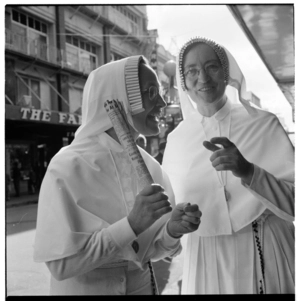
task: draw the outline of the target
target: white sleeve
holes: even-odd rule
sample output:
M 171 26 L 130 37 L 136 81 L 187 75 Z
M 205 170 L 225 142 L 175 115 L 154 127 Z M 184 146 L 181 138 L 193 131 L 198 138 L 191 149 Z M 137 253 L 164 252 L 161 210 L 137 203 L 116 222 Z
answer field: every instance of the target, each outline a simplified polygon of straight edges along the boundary
M 254 164 L 254 172 L 252 180 L 249 186 L 242 180 L 242 185 L 244 186 L 258 199 L 270 210 L 275 214 L 281 218 L 290 221 L 294 221 L 294 183 L 282 180 L 277 178 L 265 170 L 261 168 Z
M 174 257 L 180 254 L 182 250 L 182 248 L 180 240 L 181 237 L 177 238 L 174 238 L 169 235 L 167 229 L 167 224 L 166 222 L 163 228 L 162 228 L 160 232 L 157 236 L 154 242 L 154 244 L 155 252 L 149 254 L 152 261 L 157 261 L 166 257 Z
M 76 254 L 64 258 L 46 262 L 47 265 L 51 273 L 56 280 L 62 280 L 82 274 L 90 271 L 105 264 L 122 260 L 128 260 L 133 261 L 138 260 L 137 256 L 131 244 L 137 238 L 129 224 L 127 217 L 126 217 L 102 230 L 94 232 L 83 249 Z

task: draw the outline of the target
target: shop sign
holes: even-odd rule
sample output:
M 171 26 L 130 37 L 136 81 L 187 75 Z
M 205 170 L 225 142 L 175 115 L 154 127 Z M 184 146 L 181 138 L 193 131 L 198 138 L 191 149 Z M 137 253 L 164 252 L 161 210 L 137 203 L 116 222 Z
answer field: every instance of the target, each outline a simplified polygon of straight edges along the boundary
M 81 125 L 81 117 L 80 115 L 63 112 L 51 111 L 41 110 L 32 108 L 22 107 L 16 106 L 6 105 L 6 119 L 16 119 L 21 120 L 36 121 L 40 122 L 60 124 L 71 125 Z

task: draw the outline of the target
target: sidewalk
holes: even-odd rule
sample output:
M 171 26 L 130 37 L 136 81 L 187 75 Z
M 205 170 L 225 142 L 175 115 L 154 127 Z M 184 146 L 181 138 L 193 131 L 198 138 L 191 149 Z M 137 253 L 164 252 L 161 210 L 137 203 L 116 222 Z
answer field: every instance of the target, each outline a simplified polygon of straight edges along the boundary
M 32 204 L 34 204 L 38 202 L 38 193 L 34 194 L 26 194 L 22 195 L 19 197 L 11 196 L 9 201 L 6 201 L 5 204 L 6 208 L 16 207 L 21 206 Z

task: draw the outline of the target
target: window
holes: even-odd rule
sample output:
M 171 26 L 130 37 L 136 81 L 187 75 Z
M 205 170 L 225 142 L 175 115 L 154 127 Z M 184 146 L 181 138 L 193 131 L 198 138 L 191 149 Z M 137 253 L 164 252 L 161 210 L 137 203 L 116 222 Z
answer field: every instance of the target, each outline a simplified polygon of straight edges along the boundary
M 28 18 L 28 25 L 30 28 L 34 28 L 34 20 L 32 18 Z
M 138 23 L 138 18 L 132 13 L 124 7 L 122 6 L 113 6 L 113 8 L 117 10 L 125 16 L 132 21 L 136 23 Z
M 68 31 L 66 38 L 67 46 L 66 44 L 67 56 L 67 63 L 68 67 L 85 73 L 89 73 L 93 70 L 97 68 L 96 46 L 84 39 L 76 36 L 69 32 Z
M 22 106 L 29 107 L 37 109 L 41 109 L 41 104 L 39 99 L 40 97 L 40 81 L 33 79 L 25 77 L 24 78 L 23 76 L 21 81 L 18 77 L 18 102 L 17 104 Z
M 79 43 L 78 45 L 78 39 L 77 38 L 73 38 L 73 45 L 77 47 L 78 47 Z
M 83 92 L 83 89 L 80 89 L 76 87 L 70 87 L 69 91 L 70 101 L 70 113 L 74 113 L 79 114 L 81 113 L 81 108 Z
M 55 105 L 56 99 L 55 92 L 50 88 L 49 84 L 42 80 L 35 78 L 28 77 L 23 75 L 20 75 L 17 80 L 17 105 L 21 106 L 26 107 L 44 110 L 51 110 Z
M 44 33 L 47 33 L 47 25 L 44 23 L 32 17 L 30 17 L 26 15 L 15 10 L 13 10 L 12 13 L 12 20 L 19 23 L 34 29 L 38 31 L 40 31 Z
M 12 45 L 15 50 L 44 60 L 48 60 L 48 54 L 47 31 L 47 25 L 34 17 L 28 16 L 13 9 L 12 14 L 12 39 L 13 43 Z
M 14 10 L 12 12 L 12 19 L 15 21 L 19 22 L 19 13 Z
M 70 44 L 85 50 L 92 53 L 96 54 L 96 46 L 95 46 L 91 43 L 87 41 L 86 40 L 76 36 L 73 34 L 69 32 L 67 32 L 66 37 L 66 42 Z
M 22 14 L 20 14 L 20 23 L 24 25 L 27 25 L 27 20 L 26 15 Z
M 41 35 L 34 31 L 30 31 L 29 33 L 28 31 L 29 43 L 29 54 L 31 54 L 33 56 L 37 55 L 38 57 L 42 59 L 47 60 L 47 48 L 48 50 L 47 43 L 47 39 L 46 37 Z
M 66 38 L 66 42 L 70 44 L 72 44 L 72 40 L 71 36 L 67 35 Z
M 44 33 L 47 33 L 47 26 L 43 23 L 41 24 L 42 28 L 42 32 Z

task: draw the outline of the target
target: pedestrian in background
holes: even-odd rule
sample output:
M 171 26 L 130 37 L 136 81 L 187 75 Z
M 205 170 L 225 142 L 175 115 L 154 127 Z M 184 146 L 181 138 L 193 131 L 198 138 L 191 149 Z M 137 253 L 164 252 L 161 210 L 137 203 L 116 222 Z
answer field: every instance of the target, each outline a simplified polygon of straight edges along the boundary
M 7 172 L 5 175 L 5 197 L 6 201 L 9 201 L 10 200 L 11 186 L 11 178 L 9 174 Z
M 128 155 L 119 142 L 115 131 L 104 107 L 105 102 L 109 100 L 117 100 L 121 102 L 134 139 L 140 134 L 147 136 L 159 134 L 159 115 L 165 104 L 159 93 L 159 83 L 156 74 L 150 67 L 142 56 L 136 56 L 106 64 L 91 72 L 84 88 L 82 110 L 82 123 L 75 134 L 75 138 L 70 145 L 61 149 L 50 162 L 40 190 L 37 225 L 33 259 L 38 262 L 45 262 L 51 273 L 51 284 L 50 293 L 54 295 L 116 295 L 153 294 L 157 293 L 151 262 L 159 260 L 167 256 L 172 258 L 181 252 L 180 237 L 184 234 L 195 230 L 199 227 L 201 213 L 196 205 L 180 204 L 176 206 L 168 178 L 159 165 L 150 155 L 141 148 L 139 150 L 156 184 L 140 187 L 135 172 Z M 135 112 L 137 99 L 139 111 Z
M 12 171 L 13 176 L 13 180 L 15 191 L 15 196 L 18 197 L 20 196 L 20 185 L 21 177 L 21 173 L 18 160 L 13 163 L 13 173 Z
M 182 294 L 222 294 L 295 293 L 294 242 L 294 148 L 278 119 L 274 114 L 255 107 L 249 101 L 249 96 L 246 92 L 246 82 L 236 61 L 226 48 L 209 39 L 197 37 L 187 42 L 181 49 L 177 61 L 177 77 L 183 120 L 175 130 L 169 134 L 163 162 L 163 167 L 167 172 L 172 184 L 177 202 L 183 202 L 187 196 L 198 204 L 203 213 L 202 222 L 198 230 L 188 235 L 185 247 Z M 233 103 L 225 93 L 228 84 L 237 90 L 238 103 Z
M 28 193 L 31 194 L 35 194 L 36 190 L 36 175 L 32 167 L 33 166 L 30 166 L 28 176 L 29 180 L 28 178 Z

